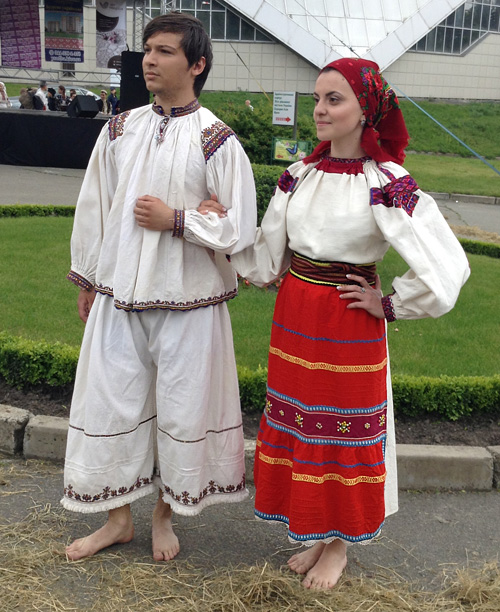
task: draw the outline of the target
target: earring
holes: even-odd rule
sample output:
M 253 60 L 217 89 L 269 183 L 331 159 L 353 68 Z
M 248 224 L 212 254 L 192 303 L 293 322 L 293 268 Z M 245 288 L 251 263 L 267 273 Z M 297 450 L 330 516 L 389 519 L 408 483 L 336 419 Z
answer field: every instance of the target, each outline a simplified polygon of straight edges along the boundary
M 366 121 L 365 117 L 362 117 L 360 121 L 362 127 L 364 127 L 366 123 Z

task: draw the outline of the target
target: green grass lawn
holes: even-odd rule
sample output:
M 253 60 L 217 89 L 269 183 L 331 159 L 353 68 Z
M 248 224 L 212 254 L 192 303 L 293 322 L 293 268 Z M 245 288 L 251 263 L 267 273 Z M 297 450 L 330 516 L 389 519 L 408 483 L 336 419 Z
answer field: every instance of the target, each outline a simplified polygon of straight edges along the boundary
M 0 285 L 2 292 L 2 306 L 0 310 L 0 330 L 33 339 L 79 345 L 84 330 L 76 311 L 77 288 L 64 279 L 70 265 L 69 242 L 73 219 L 69 218 L 20 217 L 22 218 L 0 218 Z M 469 254 L 473 274 L 462 292 L 456 307 L 452 312 L 437 320 L 399 321 L 388 326 L 393 373 L 430 376 L 447 375 L 491 375 L 499 373 L 500 336 L 498 309 L 498 287 L 500 283 L 500 260 Z M 238 364 L 253 368 L 266 365 L 272 314 L 276 293 L 242 285 L 239 297 L 229 302 Z M 406 265 L 392 249 L 379 267 L 385 294 L 390 291 L 392 279 L 406 270 Z

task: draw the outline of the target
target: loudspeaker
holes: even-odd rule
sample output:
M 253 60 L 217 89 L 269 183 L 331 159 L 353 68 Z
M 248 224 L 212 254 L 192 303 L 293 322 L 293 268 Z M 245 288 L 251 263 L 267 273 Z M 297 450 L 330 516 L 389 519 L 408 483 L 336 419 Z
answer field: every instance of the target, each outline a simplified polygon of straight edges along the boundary
M 94 97 L 86 95 L 77 95 L 68 106 L 67 113 L 70 117 L 84 117 L 93 118 L 98 114 L 99 110 L 96 99 Z
M 149 104 L 150 100 L 150 92 L 147 90 L 143 75 L 142 62 L 144 53 L 125 51 L 121 53 L 121 72 L 120 95 L 120 112 Z

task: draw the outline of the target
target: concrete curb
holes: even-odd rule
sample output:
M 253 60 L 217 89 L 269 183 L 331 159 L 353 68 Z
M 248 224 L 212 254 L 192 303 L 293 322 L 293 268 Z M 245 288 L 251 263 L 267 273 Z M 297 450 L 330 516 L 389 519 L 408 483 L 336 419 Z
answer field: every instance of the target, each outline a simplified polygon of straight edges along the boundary
M 489 491 L 493 488 L 500 488 L 500 446 L 484 448 L 480 447 L 419 445 L 397 445 L 398 482 L 400 489 Z M 0 451 L 9 455 L 23 456 L 27 458 L 47 459 L 61 462 L 65 455 L 68 422 L 67 418 L 33 415 L 29 411 L 0 404 Z M 245 440 L 245 459 L 248 478 L 252 481 L 255 440 Z
M 456 202 L 461 202 L 468 203 L 477 204 L 500 205 L 500 197 L 473 195 L 460 194 L 443 192 L 428 192 L 428 194 L 436 200 L 452 200 Z

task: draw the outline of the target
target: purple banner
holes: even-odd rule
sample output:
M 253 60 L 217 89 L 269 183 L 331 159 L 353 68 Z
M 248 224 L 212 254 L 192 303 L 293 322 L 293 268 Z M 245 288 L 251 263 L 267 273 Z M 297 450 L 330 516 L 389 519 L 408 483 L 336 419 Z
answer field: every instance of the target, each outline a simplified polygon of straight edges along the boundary
M 83 0 L 67 0 L 63 1 L 53 0 L 45 0 L 45 60 L 53 62 L 80 63 L 84 62 L 83 19 Z
M 41 47 L 40 24 L 38 0 L 0 0 L 0 28 L 1 50 L 1 65 L 6 67 L 41 68 Z

